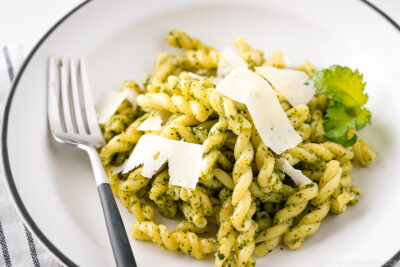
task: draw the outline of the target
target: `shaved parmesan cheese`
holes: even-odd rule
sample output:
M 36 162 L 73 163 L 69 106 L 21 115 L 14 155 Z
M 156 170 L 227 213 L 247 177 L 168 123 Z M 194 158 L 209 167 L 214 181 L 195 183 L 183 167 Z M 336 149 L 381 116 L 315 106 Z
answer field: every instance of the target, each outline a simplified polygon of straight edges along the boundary
M 130 89 L 126 89 L 122 91 L 124 92 L 122 93 L 124 93 L 126 98 L 132 105 L 135 110 L 137 106 L 137 104 L 136 99 L 138 95 L 138 93 Z
M 274 87 L 274 88 L 280 92 L 293 107 L 295 107 L 301 104 L 307 104 L 311 99 L 315 93 L 315 88 L 310 84 L 306 85 L 308 77 L 304 72 L 290 69 L 279 69 L 274 67 L 268 66 L 255 68 L 257 73 L 258 73 L 268 80 Z
M 117 91 L 111 91 L 107 93 L 97 102 L 96 107 L 98 122 L 102 124 L 106 123 L 116 111 L 126 98 L 131 103 L 134 108 L 136 108 L 136 98 L 138 94 L 132 90 L 128 89 L 124 89 L 126 90 L 115 92 Z
M 168 161 L 170 179 L 169 178 L 169 183 L 173 185 L 189 188 L 195 188 L 198 181 L 198 175 L 201 167 L 203 150 L 203 146 L 202 145 L 168 139 L 167 138 L 155 135 L 143 135 L 139 140 L 130 156 L 123 172 L 126 173 L 133 169 L 137 168 L 138 166 L 143 165 L 143 167 L 141 175 L 147 178 L 150 178 Z
M 247 63 L 230 48 L 226 48 L 224 49 L 223 49 L 218 62 L 217 75 L 214 80 L 214 84 L 217 84 L 224 78 L 233 70 L 237 68 L 246 68 L 247 70 L 248 66 Z
M 163 121 L 161 117 L 157 115 L 153 116 L 148 117 L 146 120 L 145 119 L 142 123 L 137 129 L 137 130 L 142 131 L 157 131 L 161 130 L 161 126 Z
M 233 71 L 216 86 L 216 90 L 226 96 L 238 102 L 245 104 L 248 98 L 248 96 L 252 87 L 251 82 L 248 77 L 252 78 L 254 74 L 250 71 L 245 69 L 237 69 Z M 259 77 L 256 78 L 262 79 Z
M 298 185 L 302 183 L 309 184 L 313 182 L 299 170 L 296 169 L 292 166 L 290 164 L 286 159 L 280 158 L 276 160 L 276 164 L 277 168 L 292 178 L 293 181 Z
M 198 75 L 192 72 L 188 72 L 188 76 L 195 79 L 202 80 L 206 78 L 203 76 Z
M 275 153 L 280 154 L 288 149 L 293 148 L 302 141 L 301 136 L 296 132 L 281 106 L 277 98 L 275 93 L 269 83 L 258 75 L 249 70 L 243 68 L 232 71 L 216 88 L 216 90 L 228 97 L 238 102 L 246 104 L 255 126 L 264 144 L 271 148 Z
M 169 117 L 173 114 L 167 111 L 154 111 L 152 112 L 151 112 L 149 117 L 143 121 L 141 125 L 138 128 L 139 131 L 157 131 L 161 130 L 162 123 L 165 123 L 169 118 Z
M 125 160 L 122 164 L 114 168 L 114 171 L 113 169 L 112 174 L 117 174 L 122 172 L 125 168 L 128 161 L 129 160 Z

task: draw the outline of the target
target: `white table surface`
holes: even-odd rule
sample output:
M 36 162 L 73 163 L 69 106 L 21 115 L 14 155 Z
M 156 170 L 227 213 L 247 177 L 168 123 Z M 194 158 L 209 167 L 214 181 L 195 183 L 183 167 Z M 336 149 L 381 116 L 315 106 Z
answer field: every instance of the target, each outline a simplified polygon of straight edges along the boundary
M 51 26 L 65 14 L 83 1 L 81 0 L 0 0 L 0 44 L 21 43 L 23 46 L 25 53 L 28 53 L 36 43 Z M 400 0 L 369 0 L 374 4 L 395 20 L 400 25 Z

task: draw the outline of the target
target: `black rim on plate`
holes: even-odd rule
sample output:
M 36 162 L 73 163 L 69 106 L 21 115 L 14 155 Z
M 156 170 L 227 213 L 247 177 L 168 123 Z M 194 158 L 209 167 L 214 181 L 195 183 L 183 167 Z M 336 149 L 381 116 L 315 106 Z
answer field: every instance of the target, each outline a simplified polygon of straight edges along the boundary
M 13 179 L 8 156 L 7 137 L 8 123 L 10 109 L 13 97 L 19 82 L 27 66 L 36 52 L 51 34 L 55 30 L 69 17 L 92 0 L 87 0 L 76 7 L 59 20 L 38 42 L 29 54 L 23 63 L 13 83 L 8 97 L 4 109 L 1 133 L 2 141 L 1 139 L 2 158 L 6 183 L 11 194 L 12 199 L 18 210 L 20 215 L 27 226 L 40 241 L 64 264 L 68 266 L 79 266 L 65 255 L 53 244 L 47 238 L 34 222 L 24 205 L 19 194 Z M 393 19 L 380 9 L 368 1 L 366 0 L 359 0 L 377 12 L 382 16 L 393 26 L 400 32 L 400 25 L 396 23 Z M 400 261 L 400 250 L 390 259 L 382 266 L 393 266 Z

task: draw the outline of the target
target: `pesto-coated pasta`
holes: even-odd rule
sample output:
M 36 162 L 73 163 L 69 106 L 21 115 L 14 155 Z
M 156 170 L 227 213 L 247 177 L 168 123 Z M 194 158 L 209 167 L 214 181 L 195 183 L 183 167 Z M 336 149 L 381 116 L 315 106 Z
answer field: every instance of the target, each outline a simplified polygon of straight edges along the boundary
M 194 257 L 198 259 L 203 259 L 204 257 L 212 252 L 216 244 L 215 240 L 211 238 L 199 238 L 196 234 L 192 232 L 188 232 L 176 231 L 170 232 L 166 226 L 161 224 L 158 225 L 153 222 L 149 221 L 150 222 L 139 222 L 134 224 L 132 230 L 132 236 L 136 239 L 145 241 L 150 240 L 159 246 L 168 251 L 175 251 L 179 250 L 186 254 Z
M 326 168 L 319 182 L 319 188 L 318 195 L 311 201 L 312 209 L 308 214 L 301 218 L 301 219 L 297 225 L 289 230 L 284 236 L 284 242 L 290 249 L 298 249 L 303 245 L 305 237 L 314 234 L 319 228 L 322 220 L 328 213 L 330 209 L 330 196 L 338 189 L 342 173 L 339 162 L 332 160 L 326 164 Z
M 354 159 L 364 166 L 369 165 L 377 155 L 371 147 L 359 138 L 352 146 L 346 147 L 327 138 L 324 124 L 331 99 L 324 95 L 315 94 L 307 104 L 292 106 L 277 87 L 272 88 L 293 129 L 300 135 L 302 142 L 278 155 L 264 143 L 245 104 L 230 99 L 215 89 L 221 77 L 215 78 L 222 52 L 179 30 L 173 30 L 167 34 L 167 42 L 174 47 L 183 49 L 183 53 L 174 55 L 162 51 L 155 60 L 153 74 L 143 76 L 141 86 L 133 79 L 123 83 L 120 90 L 132 90 L 138 94 L 135 105 L 125 100 L 107 122 L 101 125 L 106 143 L 98 152 L 107 173 L 113 193 L 136 218 L 131 234 L 135 240 L 150 241 L 168 251 L 180 251 L 197 259 L 203 259 L 211 254 L 215 255 L 215 266 L 254 266 L 256 262 L 254 255 L 262 258 L 282 243 L 292 249 L 300 248 L 307 237 L 317 232 L 323 219 L 330 213 L 339 214 L 359 201 L 361 194 L 360 188 L 352 185 L 351 173 Z M 126 173 L 116 171 L 127 159 L 139 140 L 145 134 L 157 135 L 170 139 L 202 145 L 203 151 L 198 183 L 195 188 L 186 188 L 170 184 L 170 172 L 166 163 L 149 179 L 141 175 L 143 165 Z M 264 52 L 250 46 L 242 36 L 233 41 L 237 49 L 240 61 L 244 60 L 251 71 L 260 66 L 270 66 L 281 69 L 289 68 L 304 72 L 308 77 L 316 74 L 316 69 L 307 59 L 302 65 L 295 67 L 288 66 L 281 51 L 276 51 L 268 58 L 264 58 Z M 282 158 L 312 180 L 308 183 L 296 184 L 278 168 Z M 139 127 L 146 119 L 159 116 L 161 120 L 161 127 L 143 131 Z M 166 225 L 156 223 L 158 215 L 179 221 L 171 232 Z M 349 138 L 356 134 L 356 129 L 349 129 Z M 211 232 L 216 236 L 210 238 Z
M 255 250 L 256 255 L 260 257 L 264 256 L 273 250 L 280 242 L 283 235 L 288 231 L 291 226 L 293 222 L 293 218 L 301 214 L 306 208 L 310 200 L 316 197 L 318 193 L 318 186 L 314 183 L 312 183 L 307 185 L 303 184 L 299 185 L 299 190 L 290 196 L 287 200 L 283 208 L 277 212 L 274 218 L 274 224 L 270 227 L 263 231 L 259 233 L 256 239 L 257 246 Z

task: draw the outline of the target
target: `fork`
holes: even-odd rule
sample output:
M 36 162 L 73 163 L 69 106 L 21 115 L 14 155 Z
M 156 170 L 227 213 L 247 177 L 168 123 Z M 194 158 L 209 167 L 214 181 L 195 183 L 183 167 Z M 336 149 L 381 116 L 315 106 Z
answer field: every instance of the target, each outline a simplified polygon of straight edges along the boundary
M 84 62 L 80 59 L 77 65 L 72 58 L 67 61 L 59 59 L 58 63 L 53 55 L 49 60 L 48 68 L 47 111 L 48 123 L 52 137 L 60 143 L 72 145 L 87 152 L 91 162 L 102 206 L 109 236 L 115 260 L 117 266 L 136 266 L 136 264 L 123 223 L 109 184 L 108 179 L 97 152 L 96 148 L 104 144 L 104 139 L 97 121 L 96 115 L 85 69 Z

